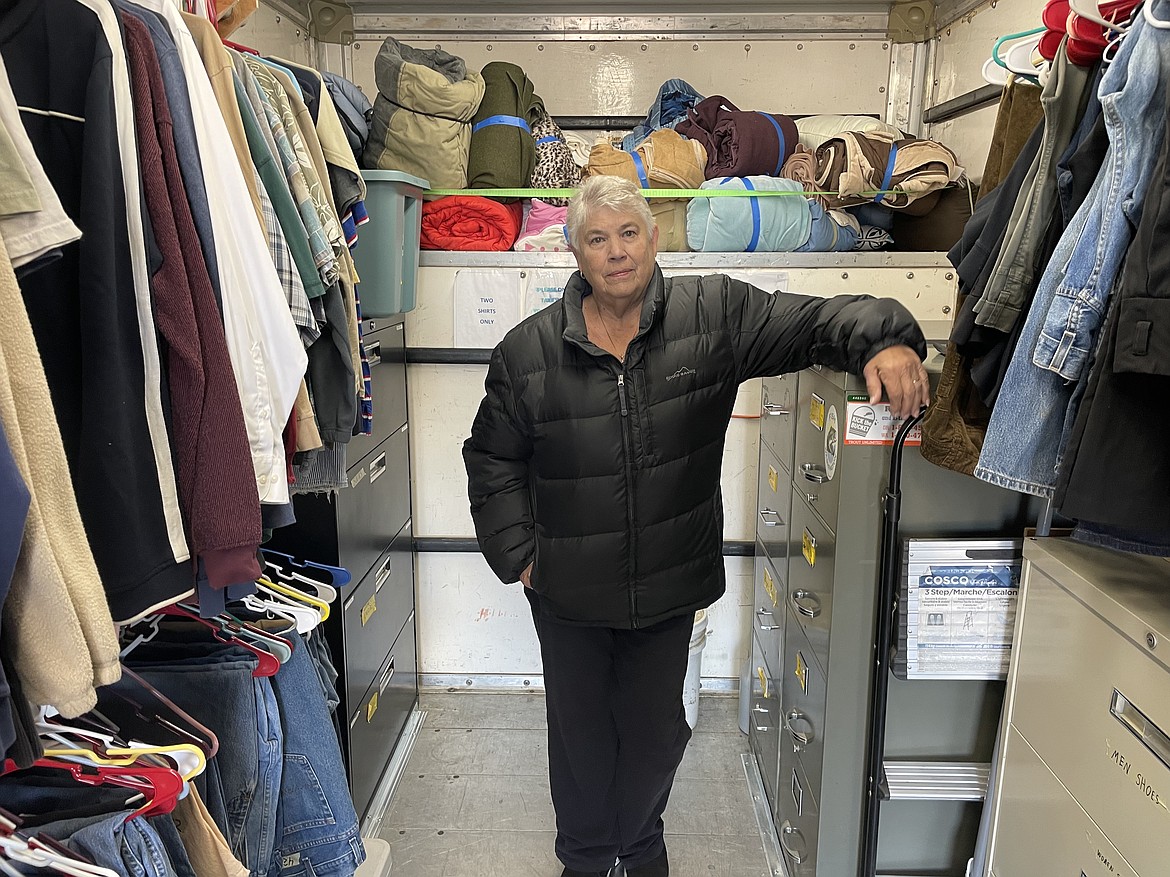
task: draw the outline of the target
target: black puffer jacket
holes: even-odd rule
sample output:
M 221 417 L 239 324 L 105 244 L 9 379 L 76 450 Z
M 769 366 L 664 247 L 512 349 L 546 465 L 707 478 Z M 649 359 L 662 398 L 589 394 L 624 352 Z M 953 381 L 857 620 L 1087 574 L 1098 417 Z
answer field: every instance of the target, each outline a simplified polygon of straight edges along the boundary
M 719 480 L 725 435 L 741 381 L 799 370 L 815 363 L 855 372 L 884 347 L 905 343 L 925 355 L 924 338 L 910 314 L 893 300 L 854 296 L 820 299 L 785 293 L 769 294 L 721 275 L 665 279 L 656 269 L 643 308 L 640 328 L 622 363 L 587 340 L 581 302 L 591 289 L 579 272 L 570 279 L 563 299 L 515 327 L 493 352 L 483 400 L 464 448 L 472 512 L 482 552 L 501 581 L 514 583 L 533 560 L 532 584 L 543 611 L 564 622 L 622 628 L 643 627 L 711 605 L 725 590 L 722 550 L 723 511 Z

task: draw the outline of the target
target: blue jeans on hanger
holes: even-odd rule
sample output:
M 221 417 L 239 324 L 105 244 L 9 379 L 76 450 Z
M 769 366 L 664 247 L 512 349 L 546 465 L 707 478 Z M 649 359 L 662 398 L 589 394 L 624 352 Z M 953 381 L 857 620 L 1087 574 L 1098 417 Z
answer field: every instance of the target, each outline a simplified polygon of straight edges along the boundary
M 257 659 L 242 648 L 211 642 L 153 642 L 142 645 L 127 657 L 127 664 L 182 709 L 217 734 L 220 746 L 199 786 L 207 807 L 235 855 L 255 877 L 266 875 L 273 858 L 276 836 L 276 814 L 281 785 L 283 733 L 272 685 L 269 678 L 252 678 Z
M 1101 174 L 1105 183 L 1081 209 L 1086 212 L 1083 226 L 1069 257 L 1069 262 L 1047 313 L 1033 356 L 1034 364 L 1072 382 L 1084 376 L 1092 353 L 1095 335 L 1104 318 L 1109 296 L 1141 216 L 1152 173 L 1164 137 L 1170 67 L 1170 32 L 1149 26 L 1140 14 L 1102 78 L 1099 94 L 1110 142 Z M 1164 18 L 1170 13 L 1170 0 L 1152 0 L 1154 14 Z
M 295 638 L 293 655 L 271 680 L 284 731 L 283 766 L 281 777 L 275 855 L 269 874 L 273 877 L 351 877 L 366 857 L 338 741 L 322 690 L 321 681 L 304 639 Z
M 74 851 L 87 855 L 97 864 L 129 877 L 178 877 L 165 846 L 158 833 L 145 818 L 126 819 L 128 812 L 121 811 L 101 816 L 64 820 L 43 825 L 37 830 L 59 841 Z

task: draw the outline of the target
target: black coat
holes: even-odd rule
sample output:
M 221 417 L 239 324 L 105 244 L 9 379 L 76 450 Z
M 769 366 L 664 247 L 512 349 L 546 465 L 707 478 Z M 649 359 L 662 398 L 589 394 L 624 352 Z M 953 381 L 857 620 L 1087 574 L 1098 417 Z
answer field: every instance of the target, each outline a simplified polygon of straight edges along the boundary
M 911 315 L 896 301 L 860 296 L 821 299 L 786 293 L 769 294 L 721 275 L 665 279 L 656 268 L 643 307 L 640 327 L 623 363 L 587 340 L 582 298 L 592 292 L 579 271 L 569 280 L 564 298 L 514 328 L 493 352 L 483 400 L 464 448 L 473 518 L 482 552 L 501 581 L 514 583 L 533 560 L 532 582 L 543 610 L 562 622 L 637 629 L 711 605 L 723 592 L 721 465 L 726 432 L 740 383 L 749 379 L 799 370 L 816 363 L 857 373 L 882 348 L 906 343 L 925 356 L 924 338 Z

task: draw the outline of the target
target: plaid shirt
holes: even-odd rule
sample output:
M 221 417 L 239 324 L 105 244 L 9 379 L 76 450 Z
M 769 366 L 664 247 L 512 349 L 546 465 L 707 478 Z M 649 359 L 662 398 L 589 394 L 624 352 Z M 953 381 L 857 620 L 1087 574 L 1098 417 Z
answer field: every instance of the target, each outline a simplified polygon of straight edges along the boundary
M 257 179 L 265 228 L 265 233 L 272 259 L 286 297 L 293 320 L 298 329 L 303 344 L 307 348 L 321 336 L 321 329 L 313 315 L 303 281 L 296 267 L 272 203 L 261 181 Z

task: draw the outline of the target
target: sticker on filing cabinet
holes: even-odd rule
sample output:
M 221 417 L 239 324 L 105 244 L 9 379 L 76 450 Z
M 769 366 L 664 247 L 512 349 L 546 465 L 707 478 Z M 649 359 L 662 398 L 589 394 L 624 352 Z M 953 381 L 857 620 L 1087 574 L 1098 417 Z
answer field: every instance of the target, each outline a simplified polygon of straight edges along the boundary
M 844 445 L 892 445 L 904 419 L 892 417 L 888 403 L 870 405 L 868 396 L 861 394 L 849 394 L 847 398 L 846 425 L 844 440 Z M 905 443 L 908 447 L 921 445 L 921 424 L 912 428 Z
M 778 607 L 778 595 L 775 583 L 768 568 L 765 565 L 763 573 L 763 582 L 765 591 L 772 603 L 773 607 Z
M 803 555 L 810 567 L 815 567 L 816 559 L 816 539 L 807 528 L 803 530 L 802 539 L 802 551 Z
M 837 464 L 839 445 L 839 430 L 837 409 L 835 405 L 828 408 L 824 438 L 824 454 L 826 475 L 829 480 L 833 480 Z
M 379 694 L 375 691 L 367 705 L 366 714 L 367 723 L 371 723 L 373 718 L 377 711 L 379 706 L 378 702 Z
M 811 395 L 809 418 L 813 426 L 819 430 L 823 430 L 825 419 L 825 402 L 821 397 L 816 394 Z
M 808 681 L 808 666 L 802 652 L 798 651 L 796 657 L 796 664 L 794 672 L 800 684 L 802 692 L 807 695 Z
M 363 466 L 350 480 L 350 488 L 352 489 L 357 487 L 367 476 L 367 469 Z
M 371 597 L 363 607 L 361 613 L 361 623 L 363 627 L 367 624 L 370 619 L 377 611 L 376 599 L 376 595 L 371 595 Z
M 778 491 L 778 473 L 776 469 L 769 464 L 768 471 L 768 482 L 771 489 L 774 493 Z

